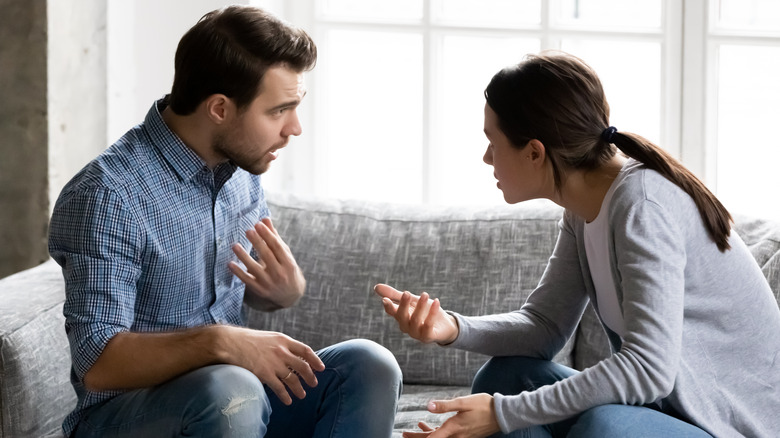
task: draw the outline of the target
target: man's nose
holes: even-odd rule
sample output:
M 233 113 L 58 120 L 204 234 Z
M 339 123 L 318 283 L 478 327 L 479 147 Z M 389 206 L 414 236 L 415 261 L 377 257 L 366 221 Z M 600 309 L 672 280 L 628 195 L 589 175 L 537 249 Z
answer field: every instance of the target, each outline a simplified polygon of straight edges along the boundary
M 296 111 L 292 111 L 290 117 L 283 130 L 282 136 L 286 137 L 291 136 L 299 136 L 302 132 L 302 128 Z

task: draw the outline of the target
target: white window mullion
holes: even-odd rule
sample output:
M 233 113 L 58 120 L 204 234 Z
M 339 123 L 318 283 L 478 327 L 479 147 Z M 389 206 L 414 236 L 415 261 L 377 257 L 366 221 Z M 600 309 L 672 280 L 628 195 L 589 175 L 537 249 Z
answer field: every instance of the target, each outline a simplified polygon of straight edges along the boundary
M 661 81 L 662 97 L 661 107 L 663 112 L 661 119 L 661 146 L 675 157 L 681 158 L 682 128 L 681 118 L 682 114 L 682 100 L 683 52 L 682 48 L 683 30 L 683 3 L 677 1 L 667 0 L 663 4 L 664 12 L 664 26 L 662 49 Z
M 706 43 L 707 25 L 707 0 L 683 0 L 682 71 L 681 133 L 680 156 L 682 161 L 689 169 L 706 183 L 714 183 L 712 176 L 712 166 L 707 163 L 708 157 L 713 158 L 707 151 L 711 130 L 704 126 L 715 126 L 709 118 L 713 112 L 708 109 L 713 107 L 706 96 L 712 96 L 707 88 L 707 72 L 713 56 L 706 56 L 711 52 Z
M 438 54 L 436 38 L 432 34 L 432 1 L 424 0 L 423 25 L 423 70 L 422 78 L 423 82 L 422 113 L 423 120 L 422 129 L 422 149 L 421 153 L 422 165 L 422 202 L 426 204 L 431 202 L 431 193 L 432 187 L 431 183 L 433 159 L 431 148 L 435 140 L 431 127 L 432 121 L 432 104 L 435 100 L 433 83 L 437 65 L 436 59 Z

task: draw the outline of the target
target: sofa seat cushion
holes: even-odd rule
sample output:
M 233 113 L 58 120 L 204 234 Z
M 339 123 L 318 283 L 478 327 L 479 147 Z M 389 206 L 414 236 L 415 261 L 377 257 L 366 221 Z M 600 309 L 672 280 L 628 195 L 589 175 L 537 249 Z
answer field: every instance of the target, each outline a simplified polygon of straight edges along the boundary
M 428 412 L 427 407 L 428 402 L 434 400 L 445 400 L 470 394 L 470 388 L 466 386 L 442 386 L 420 385 L 404 385 L 403 394 L 399 401 L 395 422 L 393 438 L 400 438 L 403 431 L 418 431 L 418 423 L 422 421 L 433 427 L 439 426 L 448 418 L 455 414 L 435 414 Z

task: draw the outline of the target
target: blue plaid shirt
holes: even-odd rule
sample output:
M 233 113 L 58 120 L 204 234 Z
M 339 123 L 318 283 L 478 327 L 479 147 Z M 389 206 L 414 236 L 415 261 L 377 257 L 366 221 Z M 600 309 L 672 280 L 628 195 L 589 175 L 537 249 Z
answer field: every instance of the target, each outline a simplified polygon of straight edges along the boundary
M 74 429 L 85 409 L 119 394 L 115 391 L 90 392 L 83 385 L 84 375 L 96 361 L 110 339 L 119 332 L 159 332 L 218 323 L 242 324 L 241 311 L 245 285 L 227 269 L 229 260 L 238 261 L 230 247 L 237 242 L 250 249 L 250 244 L 244 233 L 262 218 L 269 215 L 259 177 L 237 168 L 232 162 L 219 165 L 213 171 L 167 127 L 160 114 L 166 105 L 164 99 L 154 104 L 143 121 L 83 169 L 65 186 L 56 203 L 50 225 L 49 252 L 62 267 L 66 283 L 65 326 L 72 354 L 71 380 L 78 397 L 78 407 L 64 420 L 63 429 L 67 437 Z

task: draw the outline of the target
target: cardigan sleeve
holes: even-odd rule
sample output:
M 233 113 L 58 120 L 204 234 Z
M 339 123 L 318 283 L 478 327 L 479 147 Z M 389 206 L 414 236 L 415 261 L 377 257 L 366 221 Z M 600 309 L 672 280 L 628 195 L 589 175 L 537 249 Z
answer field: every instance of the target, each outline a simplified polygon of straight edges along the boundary
M 584 285 L 577 250 L 576 240 L 570 220 L 570 213 L 566 212 L 559 224 L 560 232 L 553 252 L 538 285 L 519 310 L 502 314 L 469 317 L 453 313 L 459 324 L 459 336 L 451 346 L 492 356 L 525 356 L 551 360 L 572 335 L 588 302 L 588 298 Z
M 622 307 L 626 324 L 626 333 L 620 351 L 592 367 L 566 379 L 533 391 L 512 395 L 495 394 L 495 404 L 499 425 L 504 433 L 538 424 L 548 424 L 568 418 L 596 406 L 612 403 L 639 405 L 652 402 L 666 396 L 672 391 L 681 353 L 683 312 L 684 274 L 686 256 L 684 240 L 677 226 L 679 219 L 666 209 L 644 198 L 627 208 L 620 222 L 611 225 L 615 247 L 617 276 L 620 280 L 616 286 L 622 291 Z

